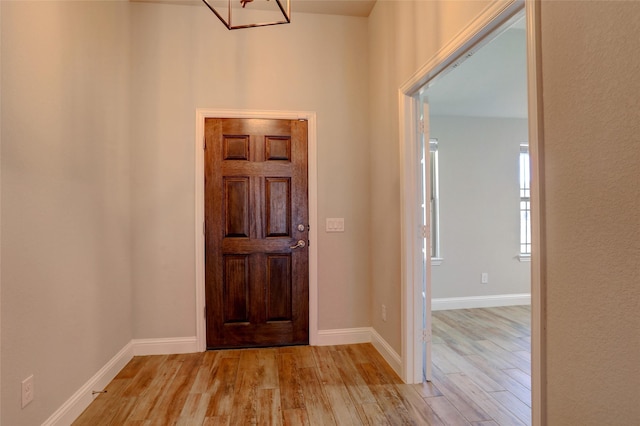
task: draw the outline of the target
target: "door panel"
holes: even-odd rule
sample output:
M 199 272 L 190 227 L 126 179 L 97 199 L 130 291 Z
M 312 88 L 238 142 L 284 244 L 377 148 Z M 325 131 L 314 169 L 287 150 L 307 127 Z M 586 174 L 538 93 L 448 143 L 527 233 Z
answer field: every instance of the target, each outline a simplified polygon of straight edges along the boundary
M 250 222 L 249 217 L 249 178 L 245 177 L 223 178 L 223 186 L 225 206 L 224 210 L 225 224 L 225 236 L 228 238 L 249 237 L 249 226 Z
M 208 348 L 267 346 L 308 343 L 308 246 L 292 248 L 300 241 L 308 242 L 307 149 L 307 122 L 297 120 L 238 119 L 205 119 L 205 266 L 207 321 L 207 344 Z
M 267 259 L 267 321 L 283 321 L 292 319 L 291 310 L 292 305 L 291 294 L 291 256 L 287 254 L 270 254 Z
M 285 237 L 290 235 L 291 226 L 291 222 L 290 218 L 291 214 L 291 183 L 289 178 L 265 178 L 265 186 L 266 226 L 266 237 Z

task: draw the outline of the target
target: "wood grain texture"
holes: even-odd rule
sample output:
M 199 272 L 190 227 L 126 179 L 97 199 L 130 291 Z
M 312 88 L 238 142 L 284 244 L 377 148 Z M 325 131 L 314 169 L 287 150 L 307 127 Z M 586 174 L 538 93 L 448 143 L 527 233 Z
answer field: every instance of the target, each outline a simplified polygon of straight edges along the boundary
M 511 307 L 470 310 L 434 312 L 434 324 L 445 325 L 434 329 L 435 352 L 432 382 L 415 385 L 405 385 L 371 344 L 317 347 L 301 346 L 215 351 L 193 354 L 135 357 L 107 387 L 107 393 L 99 396 L 75 422 L 74 426 L 129 425 L 217 425 L 434 425 L 531 425 L 530 376 L 525 369 L 522 344 L 527 341 L 528 307 Z
M 307 172 L 307 122 L 298 120 L 207 118 L 205 122 L 204 188 L 205 220 L 205 284 L 207 343 L 208 349 L 260 347 L 302 344 L 308 344 L 308 247 L 295 247 L 298 240 L 308 244 L 308 228 L 309 222 Z

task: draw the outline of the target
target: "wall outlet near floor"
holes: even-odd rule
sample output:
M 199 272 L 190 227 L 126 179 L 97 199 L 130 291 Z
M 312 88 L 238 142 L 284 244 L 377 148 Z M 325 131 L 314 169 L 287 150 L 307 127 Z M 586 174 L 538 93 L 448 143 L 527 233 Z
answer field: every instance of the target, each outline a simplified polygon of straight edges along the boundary
M 386 307 L 383 303 L 381 306 L 381 314 L 382 320 L 386 322 L 387 320 L 387 316 Z
M 481 283 L 483 284 L 487 284 L 489 279 L 488 274 L 487 272 L 483 272 L 481 275 Z
M 34 397 L 34 376 L 32 375 L 22 381 L 22 393 L 21 391 L 22 399 L 21 397 L 22 403 L 22 409 L 31 402 L 33 401 Z

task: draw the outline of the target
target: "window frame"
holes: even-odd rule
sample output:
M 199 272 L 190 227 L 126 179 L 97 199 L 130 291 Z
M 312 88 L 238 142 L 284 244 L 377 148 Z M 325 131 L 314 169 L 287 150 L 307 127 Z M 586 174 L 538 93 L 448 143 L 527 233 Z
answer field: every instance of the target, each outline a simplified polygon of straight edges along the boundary
M 519 246 L 519 252 L 518 259 L 521 261 L 530 261 L 531 257 L 531 184 L 531 177 L 530 173 L 531 167 L 531 163 L 528 143 L 521 143 L 518 158 L 519 192 Z

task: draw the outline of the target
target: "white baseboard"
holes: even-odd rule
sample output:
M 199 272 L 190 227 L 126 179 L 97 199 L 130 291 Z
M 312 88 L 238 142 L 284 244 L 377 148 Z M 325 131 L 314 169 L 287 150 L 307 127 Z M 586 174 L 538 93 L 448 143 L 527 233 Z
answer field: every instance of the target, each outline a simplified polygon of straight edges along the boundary
M 389 345 L 387 341 L 382 338 L 375 329 L 372 328 L 372 343 L 373 345 L 396 373 L 400 377 L 402 377 L 402 360 L 400 355 Z
M 371 327 L 361 327 L 359 328 L 341 329 L 319 330 L 317 334 L 316 343 L 317 346 L 342 345 L 349 344 L 367 343 L 371 342 Z
M 94 390 L 103 390 L 108 384 L 126 365 L 134 356 L 149 355 L 157 355 L 187 353 L 197 352 L 197 342 L 195 336 L 186 338 L 140 339 L 135 339 L 131 341 L 74 394 L 41 425 L 44 426 L 67 426 L 73 423 L 95 398 L 91 393 Z
M 373 345 L 397 374 L 401 377 L 402 366 L 402 362 L 401 358 L 385 340 L 378 334 L 376 330 L 371 327 L 360 327 L 362 328 L 341 329 L 319 330 L 317 338 L 317 346 L 338 345 L 365 343 L 372 343 Z
M 77 391 L 57 410 L 41 425 L 44 426 L 67 426 L 73 423 L 77 418 L 89 405 L 95 398 L 91 391 L 104 389 L 108 384 L 126 365 L 134 357 L 133 344 L 130 342 L 122 349 L 103 367 Z
M 458 309 L 482 308 L 491 307 L 522 305 L 531 305 L 531 294 L 506 294 L 504 295 L 481 296 L 467 297 L 445 298 L 432 299 L 432 311 Z
M 168 338 L 150 339 L 136 339 L 132 340 L 133 352 L 135 356 L 154 355 L 177 354 L 191 353 L 200 352 L 197 347 L 197 339 L 194 335 L 193 337 Z

